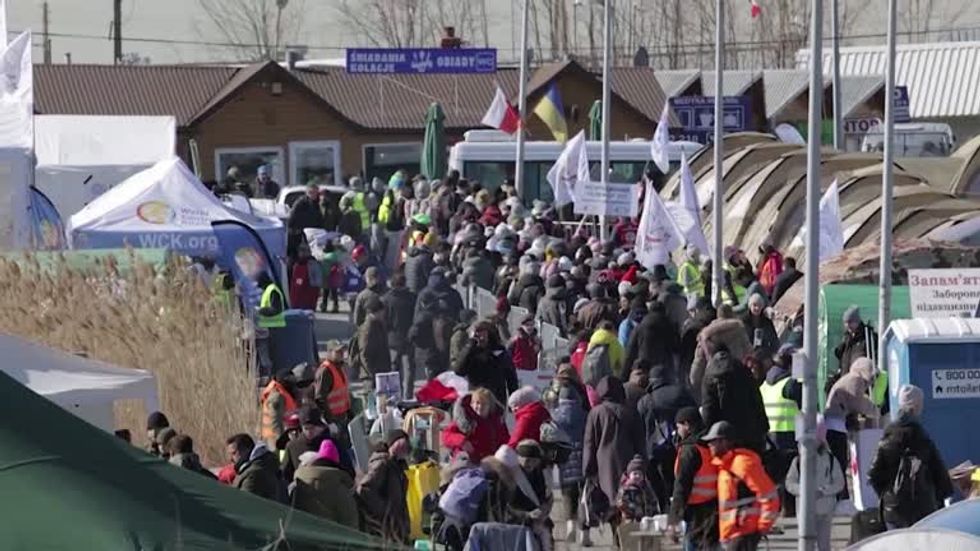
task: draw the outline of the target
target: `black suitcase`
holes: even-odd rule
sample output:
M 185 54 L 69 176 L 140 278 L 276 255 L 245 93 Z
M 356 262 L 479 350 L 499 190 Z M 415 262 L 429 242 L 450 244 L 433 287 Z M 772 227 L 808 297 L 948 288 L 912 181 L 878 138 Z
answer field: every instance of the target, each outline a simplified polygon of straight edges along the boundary
M 851 532 L 849 544 L 854 544 L 886 531 L 886 527 L 879 508 L 873 508 L 864 511 L 860 511 L 853 516 L 851 520 Z

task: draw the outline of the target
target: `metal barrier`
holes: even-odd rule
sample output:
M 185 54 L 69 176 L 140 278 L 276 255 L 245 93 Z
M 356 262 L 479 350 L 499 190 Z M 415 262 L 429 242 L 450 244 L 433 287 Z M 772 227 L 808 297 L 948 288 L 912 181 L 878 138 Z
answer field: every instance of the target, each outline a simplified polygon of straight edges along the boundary
M 475 288 L 474 296 L 474 304 L 470 307 L 476 311 L 479 319 L 484 319 L 496 313 L 496 298 L 493 294 L 486 290 L 481 288 Z
M 531 314 L 529 310 L 519 307 L 512 307 L 508 315 L 508 325 L 512 335 L 515 334 L 524 318 Z

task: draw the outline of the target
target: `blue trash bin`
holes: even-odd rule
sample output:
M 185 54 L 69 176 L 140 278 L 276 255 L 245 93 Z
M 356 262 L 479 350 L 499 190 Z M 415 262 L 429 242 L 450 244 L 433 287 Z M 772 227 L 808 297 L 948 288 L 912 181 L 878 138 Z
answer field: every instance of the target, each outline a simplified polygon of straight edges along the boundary
M 315 313 L 310 310 L 304 310 L 290 309 L 285 312 L 286 327 L 272 330 L 270 334 L 274 372 L 284 369 L 290 369 L 303 362 L 315 367 L 318 365 L 318 354 L 315 330 Z

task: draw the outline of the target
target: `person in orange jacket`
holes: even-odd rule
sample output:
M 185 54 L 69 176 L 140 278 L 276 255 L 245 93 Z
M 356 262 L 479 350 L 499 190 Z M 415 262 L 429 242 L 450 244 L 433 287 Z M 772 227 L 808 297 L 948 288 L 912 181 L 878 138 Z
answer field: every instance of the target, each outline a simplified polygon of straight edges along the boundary
M 719 421 L 714 424 L 701 440 L 709 444 L 713 458 L 712 462 L 718 469 L 719 535 L 724 551 L 756 551 L 762 537 L 771 531 L 779 514 L 780 504 L 777 487 L 766 473 L 759 455 L 753 451 L 735 446 L 736 432 L 731 424 L 725 421 Z

